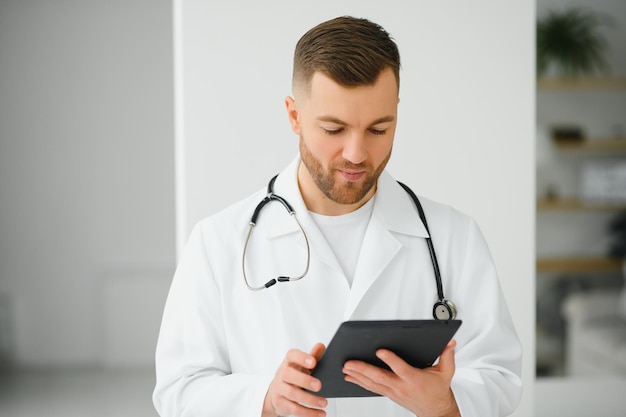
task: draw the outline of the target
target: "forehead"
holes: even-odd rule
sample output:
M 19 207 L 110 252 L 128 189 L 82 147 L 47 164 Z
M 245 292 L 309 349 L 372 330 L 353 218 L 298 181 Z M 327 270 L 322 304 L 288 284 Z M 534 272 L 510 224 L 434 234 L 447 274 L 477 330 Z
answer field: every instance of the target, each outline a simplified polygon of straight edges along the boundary
M 346 120 L 350 119 L 354 120 L 358 119 L 364 121 L 368 119 L 374 120 L 382 117 L 395 116 L 398 102 L 398 85 L 392 70 L 383 70 L 374 84 L 354 87 L 346 87 L 339 84 L 321 72 L 316 72 L 311 79 L 308 94 L 296 99 L 302 103 L 301 110 L 310 113 L 316 117 L 320 115 L 331 115 Z

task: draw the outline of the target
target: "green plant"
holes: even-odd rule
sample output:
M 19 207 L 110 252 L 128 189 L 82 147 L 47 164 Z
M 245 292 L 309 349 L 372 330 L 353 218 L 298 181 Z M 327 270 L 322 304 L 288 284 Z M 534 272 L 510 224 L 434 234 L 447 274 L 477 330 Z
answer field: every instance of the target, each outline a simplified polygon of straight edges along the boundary
M 542 76 L 552 65 L 563 76 L 577 76 L 593 74 L 595 71 L 604 72 L 609 68 L 604 55 L 608 49 L 608 45 L 600 30 L 603 26 L 612 26 L 612 21 L 609 16 L 590 10 L 579 8 L 573 8 L 559 12 L 551 10 L 537 22 L 537 73 Z

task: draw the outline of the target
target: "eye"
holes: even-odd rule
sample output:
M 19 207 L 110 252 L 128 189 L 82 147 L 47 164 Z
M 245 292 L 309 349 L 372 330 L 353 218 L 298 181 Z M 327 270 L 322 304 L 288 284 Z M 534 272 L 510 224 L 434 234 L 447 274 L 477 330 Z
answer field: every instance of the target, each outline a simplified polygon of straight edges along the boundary
M 343 130 L 343 128 L 333 129 L 326 128 L 322 128 L 325 134 L 330 135 L 336 135 L 342 132 Z
M 385 135 L 387 133 L 387 129 L 377 129 L 371 128 L 370 131 L 372 134 L 377 135 Z

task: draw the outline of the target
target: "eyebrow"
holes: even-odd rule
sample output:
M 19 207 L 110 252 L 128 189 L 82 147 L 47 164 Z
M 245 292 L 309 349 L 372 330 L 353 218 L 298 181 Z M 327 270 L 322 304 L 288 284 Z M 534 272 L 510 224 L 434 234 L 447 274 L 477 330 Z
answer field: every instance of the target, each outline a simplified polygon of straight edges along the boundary
M 316 119 L 319 121 L 328 122 L 344 126 L 346 126 L 349 124 L 331 115 L 327 116 L 321 116 Z M 391 115 L 382 117 L 373 121 L 369 126 L 374 126 L 378 124 L 383 123 L 393 122 L 395 119 L 395 117 Z

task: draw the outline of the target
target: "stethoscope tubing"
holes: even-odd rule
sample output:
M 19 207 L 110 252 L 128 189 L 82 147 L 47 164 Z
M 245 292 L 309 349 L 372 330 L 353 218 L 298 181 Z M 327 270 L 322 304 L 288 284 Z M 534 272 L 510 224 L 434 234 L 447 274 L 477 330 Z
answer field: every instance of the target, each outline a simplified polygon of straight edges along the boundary
M 273 185 L 278 175 L 273 177 L 268 185 L 268 192 L 266 196 L 256 207 L 249 223 L 249 227 L 244 246 L 242 261 L 242 268 L 244 280 L 246 285 L 250 290 L 255 291 L 263 290 L 272 286 L 279 282 L 288 282 L 297 281 L 303 278 L 309 272 L 311 252 L 307 235 L 297 217 L 295 211 L 289 203 L 284 198 L 273 193 Z M 304 237 L 307 251 L 307 259 L 305 268 L 302 274 L 294 277 L 283 276 L 279 276 L 268 281 L 262 286 L 255 287 L 250 285 L 246 272 L 245 263 L 247 250 L 252 232 L 255 226 L 261 211 L 264 207 L 272 201 L 277 201 L 283 205 L 295 221 Z
M 273 187 L 276 179 L 279 175 L 275 175 L 268 184 L 267 190 L 267 194 L 261 202 L 256 207 L 250 220 L 248 232 L 245 240 L 242 258 L 242 268 L 244 281 L 247 288 L 253 291 L 259 291 L 270 287 L 274 285 L 278 282 L 291 282 L 301 280 L 309 271 L 311 253 L 308 238 L 291 205 L 281 196 L 274 194 Z M 282 204 L 296 222 L 305 240 L 307 252 L 307 262 L 303 273 L 295 277 L 281 276 L 271 279 L 261 286 L 254 286 L 250 285 L 246 272 L 245 264 L 247 251 L 252 232 L 255 227 L 261 211 L 265 206 L 274 201 L 276 201 Z M 408 193 L 417 209 L 420 218 L 428 234 L 426 240 L 432 264 L 435 277 L 438 300 L 433 307 L 433 315 L 435 319 L 442 320 L 455 319 L 457 314 L 456 306 L 450 301 L 445 299 L 444 295 L 441 275 L 435 250 L 424 211 L 418 198 L 412 190 L 402 182 L 398 181 L 398 184 Z
M 433 267 L 436 280 L 437 293 L 440 302 L 445 301 L 443 290 L 441 275 L 437 258 L 433 243 L 432 242 L 430 231 L 426 219 L 424 211 L 419 200 L 412 190 L 402 182 L 398 181 L 398 183 L 411 197 L 418 211 L 420 217 L 429 236 L 426 239 Z

